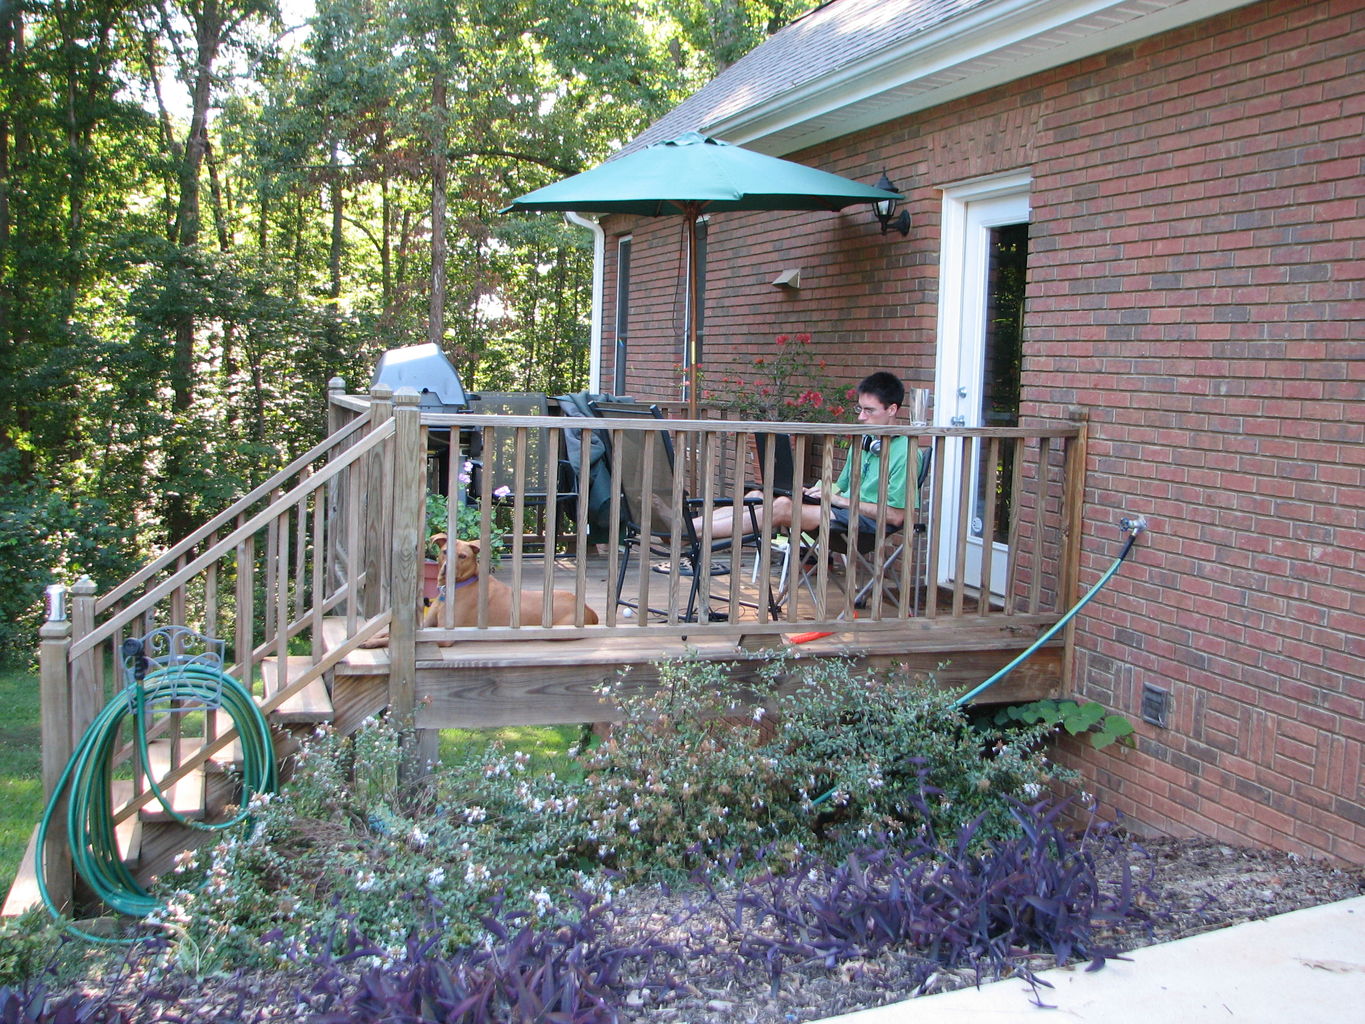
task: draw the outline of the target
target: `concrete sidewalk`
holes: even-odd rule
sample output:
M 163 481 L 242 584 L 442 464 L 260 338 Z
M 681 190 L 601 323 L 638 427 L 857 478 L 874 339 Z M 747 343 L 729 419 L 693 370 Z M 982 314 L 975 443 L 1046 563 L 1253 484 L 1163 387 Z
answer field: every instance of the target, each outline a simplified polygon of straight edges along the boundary
M 1008 1024 L 1014 1022 L 1080 1021 L 1095 1024 L 1148 1024 L 1156 1020 L 1196 1024 L 1207 1022 L 1262 1022 L 1278 1024 L 1336 1024 L 1365 1020 L 1365 897 L 1359 897 L 1136 950 L 1127 961 L 1109 961 L 1102 970 L 1087 974 L 1083 968 L 1050 970 L 1040 975 L 1054 987 L 1039 992 L 1048 1010 L 1032 1005 L 1030 987 L 1016 979 L 921 998 L 828 1019 L 821 1024 Z

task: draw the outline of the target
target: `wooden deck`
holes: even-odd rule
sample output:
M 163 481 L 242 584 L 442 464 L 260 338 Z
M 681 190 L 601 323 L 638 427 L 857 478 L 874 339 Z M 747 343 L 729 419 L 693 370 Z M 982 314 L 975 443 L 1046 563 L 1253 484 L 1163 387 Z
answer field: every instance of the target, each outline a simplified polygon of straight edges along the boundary
M 599 695 L 601 684 L 620 678 L 629 690 L 648 690 L 658 681 L 658 661 L 685 657 L 734 663 L 738 678 L 752 680 L 763 662 L 783 653 L 795 658 L 842 657 L 885 669 L 897 665 L 933 676 L 947 690 L 966 692 L 1011 660 L 1055 622 L 1055 616 L 996 613 L 892 622 L 848 622 L 844 631 L 794 644 L 782 635 L 792 624 L 759 623 L 757 609 L 761 588 L 750 581 L 752 555 L 746 555 L 741 574 L 739 621 L 706 624 L 704 629 L 635 618 L 621 618 L 615 627 L 588 627 L 581 639 L 506 639 L 508 630 L 468 628 L 449 632 L 455 642 L 444 647 L 418 637 L 416 661 L 417 728 L 430 729 L 613 720 L 619 712 Z M 352 651 L 334 670 L 332 695 L 339 725 L 372 715 L 387 705 L 390 663 L 386 648 Z M 1026 701 L 1060 694 L 1062 645 L 1058 638 L 981 697 L 983 703 Z M 609 591 L 607 558 L 594 553 L 586 564 L 587 602 L 605 621 Z M 522 588 L 538 591 L 543 587 L 544 565 L 540 559 L 522 560 Z M 556 558 L 552 575 L 557 588 L 570 589 L 578 573 L 573 559 Z M 343 620 L 331 617 L 324 626 L 325 646 L 334 650 L 347 631 Z M 728 609 L 730 576 L 716 577 L 714 609 Z
M 430 488 L 463 479 L 472 450 L 510 454 L 512 466 L 507 492 L 487 473 L 461 496 L 479 511 L 483 556 L 510 529 L 534 529 L 534 465 L 572 465 L 579 486 L 567 533 L 553 538 L 551 548 L 586 552 L 598 540 L 621 553 L 641 534 L 663 538 L 660 521 L 673 527 L 666 546 L 682 561 L 682 522 L 670 514 L 689 498 L 740 508 L 752 480 L 761 480 L 766 505 L 775 497 L 773 444 L 758 458 L 758 436 L 785 432 L 806 478 L 831 480 L 865 429 L 854 425 L 460 414 L 423 412 L 418 394 L 377 386 L 363 402 L 329 381 L 329 436 L 109 591 L 83 578 L 53 608 L 40 634 L 45 789 L 53 791 L 73 745 L 108 699 L 123 641 L 169 625 L 224 642 L 230 674 L 259 684 L 262 712 L 272 717 L 280 756 L 327 718 L 344 735 L 384 709 L 419 728 L 409 767 L 435 756 L 437 728 L 600 721 L 619 717 L 600 687 L 656 689 L 661 659 L 687 656 L 732 663 L 739 679 L 755 679 L 762 661 L 784 651 L 799 659 L 838 657 L 930 675 L 954 694 L 971 691 L 1050 629 L 1077 597 L 1086 436 L 1083 422 L 985 428 L 879 427 L 873 432 L 931 451 L 932 478 L 908 480 L 902 504 L 883 496 L 875 532 L 887 541 L 848 578 L 825 562 L 774 618 L 751 576 L 754 552 L 746 549 L 731 573 L 713 575 L 710 611 L 686 621 L 691 577 L 632 564 L 625 578 L 626 600 L 667 611 L 643 616 L 607 600 L 619 554 L 553 562 L 553 588 L 575 592 L 602 620 L 595 626 L 429 628 L 416 621 L 416 604 L 426 532 L 456 532 L 459 507 L 453 504 L 444 525 L 426 522 Z M 155 768 L 161 786 L 197 792 L 202 771 L 210 809 L 232 799 L 230 778 L 215 766 L 235 739 L 216 727 L 205 737 L 168 730 L 170 761 Z M 187 842 L 178 823 L 157 822 L 146 780 L 135 775 L 132 796 L 119 793 L 113 823 L 135 822 L 142 836 L 140 872 L 160 872 Z M 1063 632 L 978 700 L 1021 701 L 1061 695 L 1069 677 L 1068 632 Z M 524 590 L 541 590 L 548 566 L 514 535 L 496 578 Z M 53 895 L 64 905 L 74 891 L 60 821 L 44 854 Z M 922 563 L 895 557 L 887 508 L 917 509 L 906 535 L 922 545 Z M 778 590 L 785 536 L 765 525 L 761 545 L 770 583 Z M 897 600 L 859 604 L 846 593 L 869 579 L 885 580 Z M 972 501 L 972 480 L 982 494 L 1010 494 L 1004 505 Z M 829 551 L 833 538 L 826 524 L 806 543 Z M 678 472 L 656 449 L 687 453 Z M 359 646 L 387 632 L 391 647 L 371 651 Z M 925 579 L 947 582 L 927 593 L 912 584 Z M 818 631 L 829 635 L 795 644 L 793 635 Z M 452 439 L 433 454 L 432 431 Z M 128 764 L 129 744 L 115 755 L 115 768 Z M 973 593 L 993 594 L 978 608 Z

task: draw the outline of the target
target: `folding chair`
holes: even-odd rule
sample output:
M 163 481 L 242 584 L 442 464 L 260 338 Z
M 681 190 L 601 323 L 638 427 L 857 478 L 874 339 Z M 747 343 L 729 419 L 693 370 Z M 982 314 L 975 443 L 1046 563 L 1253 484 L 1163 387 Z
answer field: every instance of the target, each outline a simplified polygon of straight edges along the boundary
M 829 551 L 844 556 L 847 562 L 854 567 L 855 580 L 862 580 L 853 596 L 853 607 L 865 608 L 874 587 L 882 587 L 883 598 L 896 599 L 895 578 L 892 571 L 903 554 L 907 542 L 902 526 L 887 524 L 880 545 L 877 531 L 858 529 L 859 517 L 851 515 L 849 524 L 854 536 L 842 524 L 830 523 Z M 928 477 L 933 448 L 923 447 L 918 450 L 914 493 L 919 496 Z M 912 532 L 914 541 L 927 531 L 927 524 L 917 517 Z M 803 563 L 799 569 L 809 589 L 814 589 L 809 577 L 813 568 Z M 918 584 L 916 580 L 912 614 L 918 614 Z M 877 558 L 881 547 L 886 549 L 882 558 Z M 916 508 L 922 507 L 922 502 L 916 501 Z
M 562 448 L 552 457 L 544 428 L 518 428 L 510 427 L 493 427 L 491 445 L 482 429 L 477 431 L 481 444 L 475 459 L 471 494 L 482 494 L 484 476 L 488 475 L 495 500 L 505 501 L 503 495 L 515 495 L 520 477 L 525 506 L 537 510 L 548 551 L 561 518 L 572 515 L 577 496 L 574 472 Z M 485 392 L 479 394 L 472 410 L 476 413 L 515 416 L 549 416 L 548 398 L 542 393 L 507 393 Z M 524 457 L 518 464 L 518 433 L 524 433 Z M 524 524 L 515 524 L 519 531 Z
M 668 573 L 691 578 L 684 621 L 696 621 L 702 602 L 702 579 L 730 574 L 730 563 L 713 561 L 710 556 L 757 542 L 758 528 L 756 513 L 758 502 L 746 501 L 751 528 L 737 537 L 713 539 L 708 548 L 692 523 L 693 517 L 711 512 L 704 499 L 689 498 L 676 475 L 676 462 L 671 432 L 661 429 L 625 430 L 611 445 L 610 457 L 620 470 L 624 556 L 618 569 L 614 598 L 618 605 L 637 609 L 638 603 L 625 600 L 623 592 L 633 549 L 641 548 L 641 557 L 671 557 L 675 521 L 679 535 L 678 564 L 669 566 Z M 605 418 L 633 418 L 664 419 L 657 405 L 596 401 L 590 403 L 594 412 Z M 769 587 L 768 600 L 770 613 L 776 618 L 778 610 Z M 667 614 L 657 608 L 638 609 L 657 614 Z

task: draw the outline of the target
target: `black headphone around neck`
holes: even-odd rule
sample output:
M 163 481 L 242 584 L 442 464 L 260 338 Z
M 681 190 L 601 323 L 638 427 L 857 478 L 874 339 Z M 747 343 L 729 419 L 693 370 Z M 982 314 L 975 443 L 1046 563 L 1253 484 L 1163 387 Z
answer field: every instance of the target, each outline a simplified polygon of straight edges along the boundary
M 861 446 L 862 451 L 873 454 L 879 454 L 882 447 L 882 438 L 870 435 L 862 435 Z

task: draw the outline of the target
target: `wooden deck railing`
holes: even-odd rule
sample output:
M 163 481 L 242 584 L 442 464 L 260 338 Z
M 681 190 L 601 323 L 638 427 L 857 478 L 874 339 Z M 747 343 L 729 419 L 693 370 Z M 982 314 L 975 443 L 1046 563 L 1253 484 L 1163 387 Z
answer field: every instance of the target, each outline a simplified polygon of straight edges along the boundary
M 392 462 L 398 431 L 389 396 L 378 392 L 370 409 L 342 424 L 326 439 L 104 595 L 85 579 L 70 588 L 69 615 L 51 614 L 42 631 L 41 662 L 44 779 L 50 793 L 74 747 L 106 703 L 128 683 L 119 656 L 123 640 L 176 624 L 225 641 L 228 671 L 256 694 L 266 712 L 281 708 L 319 682 L 330 667 L 388 623 L 387 610 L 366 613 L 365 603 L 378 606 L 381 599 L 369 594 L 381 576 L 365 559 L 366 537 L 383 536 L 393 515 L 383 499 L 393 490 L 370 485 Z M 164 792 L 232 743 L 236 733 L 218 712 L 157 715 L 150 736 L 165 767 L 159 782 Z M 115 802 L 115 822 L 122 822 L 155 798 L 141 772 L 126 768 L 136 762 L 132 736 L 122 736 L 111 767 L 115 778 L 130 777 L 130 794 Z M 322 621 L 327 614 L 347 617 L 351 635 L 342 649 L 324 651 Z M 57 822 L 46 855 L 61 862 L 62 823 Z M 59 862 L 49 875 L 66 878 Z
M 447 610 L 443 625 L 418 632 L 423 641 L 531 639 L 651 631 L 651 635 L 752 634 L 832 629 L 870 631 L 899 628 L 908 619 L 1060 614 L 1075 594 L 1075 525 L 1079 514 L 1082 426 L 1074 423 L 1014 428 L 950 429 L 898 426 L 866 431 L 855 425 L 434 414 L 422 414 L 423 437 L 394 458 L 424 465 L 432 450 L 424 435 L 432 430 L 450 433 L 443 466 L 426 466 L 431 474 L 458 481 L 480 450 L 492 450 L 495 430 L 514 462 L 504 494 L 494 494 L 492 474 L 477 475 L 466 498 L 480 510 L 480 608 L 484 608 L 493 537 L 505 537 L 506 551 L 496 575 L 515 591 L 538 587 L 546 608 L 553 589 L 571 590 L 580 605 L 596 599 L 600 625 L 543 627 L 539 623 L 495 624 L 483 616 L 477 626 L 455 627 Z M 753 436 L 777 431 L 791 435 L 799 477 L 833 480 L 863 434 L 908 438 L 912 450 L 929 449 L 931 473 L 916 510 L 913 488 L 898 503 L 908 507 L 903 530 L 889 525 L 885 508 L 877 518 L 874 546 L 866 563 L 821 561 L 802 578 L 799 558 L 784 559 L 785 551 L 830 550 L 829 522 L 805 536 L 764 527 L 754 546 L 712 557 L 708 524 L 704 523 L 698 572 L 711 612 L 686 620 L 683 613 L 690 587 L 679 520 L 657 543 L 667 555 L 641 558 L 636 551 L 619 596 L 614 592 L 627 534 L 623 502 L 671 486 L 660 456 L 642 479 L 628 480 L 613 454 L 629 444 L 626 435 L 642 431 L 668 433 L 681 479 L 672 492 L 732 506 L 738 517 L 752 485 L 766 506 L 773 501 L 772 466 L 758 466 Z M 553 514 L 541 518 L 543 534 L 528 533 L 528 511 L 544 502 L 546 495 L 527 492 L 532 451 L 551 464 L 568 460 L 578 481 L 592 480 L 595 457 L 608 459 L 607 511 L 601 515 L 602 496 L 581 485 L 567 502 L 570 523 L 562 528 Z M 543 552 L 583 553 L 603 550 L 613 589 L 604 600 L 587 579 L 587 558 L 546 559 Z M 997 523 L 997 501 L 971 498 L 1008 490 L 1007 521 Z M 1007 564 L 1000 573 L 998 546 L 980 539 L 1006 536 Z M 456 536 L 458 499 L 452 501 L 447 533 Z M 975 489 L 962 467 L 982 466 Z M 632 509 L 648 532 L 650 509 Z M 741 558 L 757 560 L 757 570 L 740 572 Z M 353 411 L 364 408 L 364 400 L 341 399 Z M 593 452 L 594 432 L 606 450 L 605 456 Z M 767 600 L 769 586 L 780 605 L 773 613 Z M 630 607 L 655 608 L 660 614 L 634 614 Z M 868 581 L 874 582 L 862 601 L 854 598 Z M 890 557 L 905 542 L 904 557 Z

